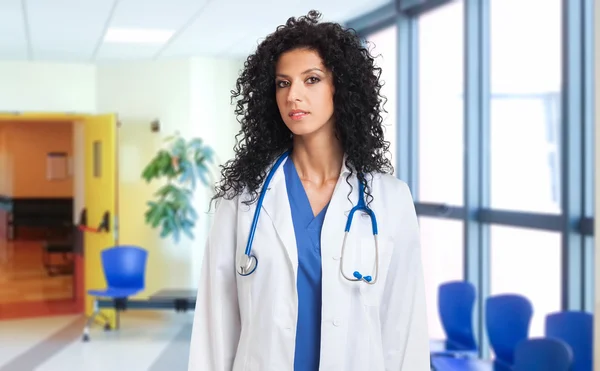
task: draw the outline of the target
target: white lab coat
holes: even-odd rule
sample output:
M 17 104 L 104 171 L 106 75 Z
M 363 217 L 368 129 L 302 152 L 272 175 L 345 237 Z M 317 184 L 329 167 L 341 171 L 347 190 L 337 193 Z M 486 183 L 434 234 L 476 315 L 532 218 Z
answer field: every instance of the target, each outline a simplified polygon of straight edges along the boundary
M 413 202 L 407 185 L 393 176 L 378 174 L 372 177 L 372 208 L 376 214 L 379 231 L 379 278 L 375 285 L 345 280 L 340 273 L 340 255 L 348 211 L 356 204 L 358 184 L 355 176 L 351 177 L 352 192 L 348 198 L 351 187 L 346 181 L 348 170 L 344 165 L 324 219 L 321 238 L 322 274 L 322 318 L 320 371 L 426 371 L 430 369 L 427 319 L 418 225 Z M 190 348 L 189 371 L 293 371 L 297 314 L 297 248 L 282 164 L 274 175 L 265 197 L 254 239 L 252 251 L 258 259 L 258 267 L 252 275 L 243 277 L 236 273 L 235 264 L 239 255 L 244 253 L 256 203 L 249 206 L 242 204 L 243 195 L 232 200 L 221 200 L 217 208 L 205 252 L 199 286 Z M 375 255 L 370 218 L 357 212 L 354 217 L 344 259 L 345 272 L 350 278 L 355 270 L 372 276 Z

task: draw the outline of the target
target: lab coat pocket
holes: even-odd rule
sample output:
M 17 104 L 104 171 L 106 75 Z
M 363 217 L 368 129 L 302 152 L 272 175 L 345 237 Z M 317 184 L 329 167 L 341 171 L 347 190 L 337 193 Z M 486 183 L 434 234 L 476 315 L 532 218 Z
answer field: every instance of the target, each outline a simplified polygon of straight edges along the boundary
M 376 255 L 375 241 L 373 237 L 361 239 L 359 248 L 360 254 L 360 267 L 363 271 L 358 271 L 363 275 L 370 275 L 375 282 L 374 284 L 369 284 L 362 282 L 360 286 L 360 292 L 364 304 L 368 306 L 379 306 L 381 302 L 390 261 L 391 253 L 393 248 L 393 244 L 390 238 L 383 236 L 378 236 L 378 251 Z M 378 270 L 375 269 L 375 262 L 378 261 Z

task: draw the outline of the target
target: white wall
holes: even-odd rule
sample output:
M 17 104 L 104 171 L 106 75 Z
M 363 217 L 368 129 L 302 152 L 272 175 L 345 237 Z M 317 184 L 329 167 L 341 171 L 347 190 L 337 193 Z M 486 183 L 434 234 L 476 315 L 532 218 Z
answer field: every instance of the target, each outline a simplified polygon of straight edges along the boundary
M 222 161 L 231 157 L 234 138 L 238 125 L 233 114 L 233 108 L 229 103 L 230 90 L 234 87 L 241 62 L 225 60 L 199 59 L 187 59 L 145 63 L 130 63 L 97 67 L 97 107 L 99 112 L 118 112 L 122 126 L 119 132 L 119 165 L 120 188 L 119 193 L 120 243 L 139 244 L 150 251 L 147 285 L 150 291 L 166 287 L 196 287 L 210 218 L 205 212 L 208 208 L 209 191 L 200 191 L 194 201 L 199 214 L 199 221 L 194 231 L 195 239 L 191 241 L 185 238 L 176 245 L 171 239 L 160 240 L 157 232 L 145 225 L 143 220 L 147 202 L 160 184 L 147 185 L 140 177 L 143 168 L 151 159 L 162 144 L 163 138 L 177 131 L 185 137 L 200 137 L 213 147 Z M 151 133 L 149 124 L 153 119 L 160 119 L 161 133 Z
M 234 107 L 231 103 L 231 91 L 235 86 L 235 81 L 244 61 L 232 61 L 221 59 L 196 58 L 191 60 L 191 85 L 190 120 L 189 135 L 199 136 L 215 150 L 218 164 L 223 163 L 234 156 L 233 147 L 235 143 L 235 136 L 239 130 L 240 126 L 235 117 Z M 204 245 L 212 219 L 214 209 L 210 209 L 210 190 L 206 190 L 203 197 L 197 198 L 195 203 L 201 222 L 197 229 L 198 237 L 192 251 L 192 259 L 195 263 L 192 267 L 192 276 L 194 280 L 199 277 Z M 215 169 L 215 181 L 218 176 L 218 169 Z
M 77 112 L 92 113 L 96 111 L 96 86 L 95 65 L 84 65 L 49 63 L 0 62 L 0 111 L 66 112 Z

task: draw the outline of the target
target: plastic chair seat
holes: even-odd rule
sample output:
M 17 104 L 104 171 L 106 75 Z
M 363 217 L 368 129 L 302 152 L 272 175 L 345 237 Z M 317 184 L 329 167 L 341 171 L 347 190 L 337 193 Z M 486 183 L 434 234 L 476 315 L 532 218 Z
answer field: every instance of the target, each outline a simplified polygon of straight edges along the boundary
M 572 350 L 568 344 L 562 340 L 549 338 L 530 338 L 522 341 L 518 344 L 515 351 L 513 371 L 568 371 L 571 369 L 573 358 Z
M 570 371 L 592 371 L 593 367 L 593 344 L 594 340 L 593 329 L 593 314 L 582 311 L 565 311 L 563 312 L 557 312 L 550 314 L 546 317 L 546 337 L 559 339 L 567 343 L 570 347 L 573 353 L 573 363 Z
M 434 351 L 437 355 L 439 353 L 450 354 L 455 353 L 459 356 L 478 353 L 478 346 L 475 337 L 472 322 L 473 311 L 476 299 L 476 291 L 474 285 L 466 281 L 450 281 L 440 285 L 438 289 L 438 310 L 440 318 L 446 337 L 441 350 L 437 347 Z
M 143 288 L 114 288 L 110 287 L 105 289 L 100 289 L 88 290 L 87 293 L 92 296 L 99 297 L 120 298 L 124 298 L 135 295 L 143 290 Z

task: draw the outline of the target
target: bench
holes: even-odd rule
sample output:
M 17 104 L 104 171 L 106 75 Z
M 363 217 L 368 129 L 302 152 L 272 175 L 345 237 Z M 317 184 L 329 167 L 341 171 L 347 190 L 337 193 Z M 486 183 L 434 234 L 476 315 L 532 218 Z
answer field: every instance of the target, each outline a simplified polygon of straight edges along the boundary
M 8 240 L 13 240 L 19 238 L 20 231 L 25 228 L 42 232 L 41 238 L 44 239 L 55 235 L 64 237 L 70 233 L 73 225 L 73 198 L 12 198 L 8 207 L 6 207 L 6 199 L 4 210 L 8 209 L 6 232 L 6 236 Z

